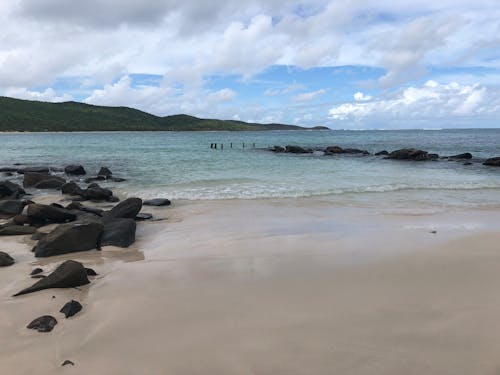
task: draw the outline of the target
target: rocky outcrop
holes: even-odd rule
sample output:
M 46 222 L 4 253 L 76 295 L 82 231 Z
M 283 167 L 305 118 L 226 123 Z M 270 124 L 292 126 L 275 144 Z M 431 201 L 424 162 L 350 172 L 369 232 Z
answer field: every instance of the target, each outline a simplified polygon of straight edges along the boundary
M 33 249 L 34 253 L 36 257 L 45 257 L 69 253 L 89 250 L 99 248 L 99 242 L 103 229 L 103 224 L 96 222 L 74 222 L 60 225 L 48 234 L 42 237 L 38 243 Z
M 57 325 L 57 321 L 54 317 L 47 315 L 37 318 L 30 323 L 28 324 L 27 328 L 36 330 L 39 332 L 49 332 Z
M 30 287 L 22 290 L 13 296 L 17 296 L 51 288 L 70 288 L 85 285 L 90 283 L 87 276 L 87 272 L 84 266 L 79 262 L 71 260 L 67 260 L 61 264 L 50 274 L 46 278 L 41 279 Z
M 102 216 L 103 212 L 103 210 L 98 208 L 84 206 L 79 202 L 72 202 L 66 206 L 66 209 L 71 210 L 76 210 L 84 212 L 93 214 L 98 216 Z
M 87 173 L 82 165 L 69 165 L 64 168 L 64 172 L 68 175 L 84 175 Z
M 63 184 L 61 187 L 61 191 L 63 194 L 72 195 L 81 195 L 83 194 L 83 190 L 74 182 L 70 182 Z
M 423 161 L 436 160 L 439 156 L 436 154 L 430 154 L 425 151 L 412 148 L 408 148 L 406 149 L 402 149 L 396 150 L 390 153 L 387 157 L 389 159 L 403 160 L 416 161 Z
M 284 153 L 286 151 L 284 147 L 275 145 L 276 146 L 273 146 L 270 150 L 276 153 Z
M 297 154 L 301 154 L 312 153 L 312 150 L 303 148 L 299 146 L 289 145 L 288 144 L 285 148 L 285 152 L 290 153 Z
M 329 146 L 324 150 L 325 154 L 341 154 L 344 152 L 343 148 L 342 148 L 338 146 Z
M 129 218 L 134 219 L 140 211 L 142 207 L 142 200 L 139 198 L 129 198 L 114 206 L 109 212 L 109 216 L 115 218 Z
M 32 173 L 37 173 L 48 174 L 50 170 L 51 169 L 47 166 L 40 166 L 38 167 L 29 167 L 17 169 L 17 173 L 21 174 Z
M 172 203 L 171 202 L 169 199 L 163 198 L 153 198 L 155 199 L 145 200 L 143 203 L 143 205 L 148 206 L 168 206 Z
M 104 220 L 104 226 L 102 235 L 101 240 L 101 246 L 105 246 L 110 245 L 124 248 L 129 246 L 135 242 L 136 224 L 134 220 L 126 218 L 111 218 Z
M 5 267 L 10 266 L 15 263 L 14 259 L 8 254 L 2 251 L 0 251 L 0 267 Z
M 101 167 L 97 175 L 100 176 L 104 177 L 106 179 L 110 178 L 112 175 L 112 173 L 110 169 L 106 167 Z
M 90 187 L 84 190 L 83 191 L 81 195 L 85 198 L 91 200 L 101 201 L 104 200 L 110 200 L 111 197 L 112 199 L 113 193 L 111 190 L 99 187 L 100 186 L 96 186 L 94 187 Z
M 32 218 L 44 220 L 48 222 L 63 223 L 76 220 L 76 215 L 68 210 L 63 208 L 58 207 L 51 205 L 33 204 L 29 204 L 27 211 L 27 215 Z
M 26 202 L 25 201 L 15 200 L 4 200 L 0 201 L 0 218 L 10 218 L 19 214 L 22 212 L 26 204 Z
M 34 187 L 38 189 L 57 189 L 55 190 L 61 189 L 61 188 L 65 183 L 65 181 L 58 178 L 48 178 L 50 179 L 43 180 L 35 184 Z
M 467 152 L 468 153 L 464 153 L 450 156 L 445 157 L 446 159 L 457 160 L 465 160 L 472 159 L 473 155 L 471 153 Z
M 385 150 L 383 150 L 374 154 L 376 156 L 384 156 L 389 155 L 389 152 Z
M 500 165 L 500 157 L 494 157 L 486 160 L 483 164 L 487 166 L 492 166 L 499 167 Z

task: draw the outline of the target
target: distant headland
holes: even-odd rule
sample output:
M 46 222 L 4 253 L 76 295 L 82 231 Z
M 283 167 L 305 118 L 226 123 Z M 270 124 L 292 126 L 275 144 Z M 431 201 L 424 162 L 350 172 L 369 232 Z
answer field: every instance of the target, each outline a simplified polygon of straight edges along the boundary
M 329 128 L 322 126 L 307 128 L 294 125 L 249 123 L 234 120 L 204 119 L 182 114 L 160 117 L 135 109 L 127 107 L 112 107 L 91 105 L 72 101 L 59 103 L 54 103 L 16 99 L 7 97 L 0 97 L 0 131 L 48 132 L 53 131 L 67 132 L 78 131 L 258 131 L 281 130 L 329 130 Z

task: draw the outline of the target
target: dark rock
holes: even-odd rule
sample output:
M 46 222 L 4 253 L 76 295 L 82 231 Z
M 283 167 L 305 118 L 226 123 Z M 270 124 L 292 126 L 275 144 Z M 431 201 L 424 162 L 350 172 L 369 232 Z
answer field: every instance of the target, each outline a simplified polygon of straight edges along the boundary
M 32 275 L 31 278 L 34 279 L 39 279 L 44 278 L 47 276 L 40 274 L 36 274 L 38 275 Z
M 427 156 L 428 161 L 429 160 L 436 161 L 439 159 L 439 155 L 435 153 L 429 153 Z
M 462 164 L 465 166 L 468 166 L 474 164 L 470 162 L 466 162 Z
M 483 164 L 489 166 L 493 166 L 497 167 L 500 166 L 500 157 L 494 157 L 486 160 Z
M 64 314 L 66 318 L 73 316 L 82 310 L 82 305 L 78 302 L 74 300 L 72 300 L 68 302 L 61 308 L 60 312 Z
M 83 166 L 79 165 L 69 165 L 64 168 L 64 172 L 69 175 L 85 175 L 86 173 L 86 172 Z
M 142 207 L 142 200 L 139 198 L 128 198 L 115 206 L 111 209 L 109 213 L 111 217 L 118 218 L 131 218 L 131 219 L 135 218 L 140 211 Z
M 389 155 L 389 152 L 385 150 L 375 153 L 375 156 Z
M 29 329 L 34 329 L 38 331 L 39 332 L 50 332 L 54 328 L 57 323 L 57 321 L 54 317 L 47 315 L 34 319 L 27 327 Z
M 39 274 L 43 272 L 43 269 L 41 268 L 36 268 L 29 274 L 31 275 L 35 275 Z
M 126 181 L 126 179 L 117 177 L 113 177 L 109 178 L 110 181 L 117 182 L 122 182 Z
M 0 167 L 0 172 L 15 172 L 19 169 L 18 168 L 12 167 Z
M 96 181 L 103 181 L 107 179 L 103 176 L 98 176 L 96 177 L 90 177 L 85 179 L 84 182 L 86 183 L 90 183 Z
M 58 178 L 57 179 L 53 178 L 51 178 L 39 182 L 34 185 L 35 188 L 40 189 L 61 189 L 61 188 L 65 183 L 65 181 Z
M 387 157 L 389 159 L 403 160 L 420 161 L 425 161 L 433 159 L 431 158 L 430 158 L 428 153 L 426 151 L 410 148 L 408 149 L 402 149 L 396 150 L 390 153 Z
M 0 199 L 16 199 L 24 195 L 25 195 L 25 193 L 24 189 L 20 186 L 10 181 L 6 180 L 2 181 L 0 181 Z
M 34 292 L 45 289 L 54 288 L 70 288 L 85 285 L 91 283 L 88 279 L 86 270 L 81 263 L 71 260 L 67 260 L 61 264 L 50 274 L 46 277 L 40 280 L 31 286 L 13 295 L 16 296 Z
M 343 150 L 343 153 L 348 154 L 360 154 L 367 155 L 371 154 L 366 150 L 364 150 L 353 148 L 347 148 Z
M 472 154 L 467 152 L 468 153 L 465 153 L 449 156 L 445 158 L 452 159 L 472 159 L 473 155 Z
M 110 169 L 106 167 L 101 167 L 97 175 L 99 176 L 103 176 L 106 179 L 110 178 L 112 175 L 112 173 Z
M 49 205 L 35 204 L 29 204 L 28 207 L 27 213 L 29 217 L 46 220 L 52 222 L 65 223 L 63 222 L 73 221 L 76 219 L 76 215 L 70 212 L 69 210 L 62 208 Z
M 270 150 L 276 153 L 284 153 L 286 151 L 284 147 L 275 145 L 276 146 L 272 146 L 274 147 L 270 149 Z
M 25 187 L 33 187 L 40 183 L 44 181 L 51 180 L 57 180 L 61 182 L 61 185 L 67 182 L 66 181 L 65 179 L 57 176 L 51 175 L 47 173 L 28 172 L 24 174 L 23 185 Z
M 288 144 L 285 148 L 285 152 L 289 153 L 302 154 L 308 153 L 312 153 L 312 151 L 308 149 L 305 149 L 299 146 L 289 145 Z
M 149 213 L 138 213 L 134 219 L 137 221 L 141 221 L 150 220 L 153 218 L 153 215 Z
M 82 195 L 86 198 L 92 200 L 108 200 L 111 198 L 113 194 L 111 190 L 99 187 L 92 187 L 84 190 Z
M 103 210 L 98 208 L 88 207 L 83 205 L 79 202 L 71 202 L 70 204 L 66 206 L 66 209 L 73 210 L 77 210 L 85 212 L 91 213 L 98 216 L 102 216 Z
M 13 176 L 13 173 L 11 172 L 1 172 L 6 176 Z
M 145 200 L 143 203 L 143 205 L 148 206 L 168 206 L 172 203 L 171 202 L 169 199 L 163 198 L 153 198 L 155 199 Z
M 337 146 L 329 146 L 323 151 L 327 154 L 340 154 L 344 152 L 344 151 L 341 147 Z
M 32 173 L 39 173 L 48 174 L 49 172 L 49 167 L 45 166 L 40 166 L 42 167 L 29 167 L 18 169 L 17 168 L 17 173 L 21 174 Z
M 103 246 L 112 245 L 110 246 L 127 247 L 136 241 L 135 240 L 136 224 L 134 220 L 126 218 L 109 218 L 104 221 L 104 227 L 102 236 L 100 244 Z
M 17 215 L 21 213 L 25 207 L 26 203 L 25 201 L 15 200 L 4 200 L 0 201 L 0 218 L 9 218 Z
M 35 233 L 36 229 L 36 228 L 30 226 L 12 225 L 5 225 L 7 226 L 0 227 L 0 236 L 21 235 L 31 234 Z
M 119 202 L 120 200 L 119 198 L 115 196 L 111 196 L 111 197 L 107 199 L 107 202 Z
M 32 240 L 36 240 L 36 241 L 40 240 L 48 234 L 48 233 L 43 232 L 39 231 L 36 231 L 31 237 Z
M 69 365 L 74 366 L 74 363 L 73 362 L 69 360 L 66 360 L 60 365 L 63 366 Z
M 63 194 L 72 195 L 81 195 L 83 194 L 83 190 L 74 182 L 70 182 L 66 183 L 61 186 L 61 190 Z
M 103 224 L 96 222 L 74 222 L 60 225 L 41 239 L 33 249 L 36 257 L 45 257 L 69 253 L 89 250 L 98 248 L 99 239 L 103 230 Z
M 8 254 L 4 252 L 0 251 L 0 267 L 3 267 L 10 266 L 15 263 L 14 259 Z
M 88 276 L 96 276 L 98 275 L 95 270 L 94 270 L 90 268 L 85 268 L 86 271 Z

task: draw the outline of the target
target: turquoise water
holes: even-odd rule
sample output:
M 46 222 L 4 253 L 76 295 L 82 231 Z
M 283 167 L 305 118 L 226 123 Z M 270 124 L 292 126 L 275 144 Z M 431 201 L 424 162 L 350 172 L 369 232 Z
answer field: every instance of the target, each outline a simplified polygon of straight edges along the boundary
M 418 163 L 384 160 L 378 157 L 303 155 L 275 154 L 262 149 L 269 146 L 293 144 L 312 147 L 333 145 L 366 149 L 371 152 L 409 147 L 420 148 L 443 155 L 471 152 L 477 158 L 500 156 L 500 129 L 475 130 L 406 131 L 302 131 L 244 132 L 140 132 L 86 133 L 22 133 L 0 134 L 0 167 L 18 163 L 63 167 L 71 163 L 82 163 L 90 174 L 95 174 L 101 165 L 109 166 L 116 175 L 128 179 L 125 183 L 116 185 L 123 194 L 145 197 L 166 196 L 175 199 L 218 199 L 295 198 L 317 196 L 340 203 L 368 205 L 383 202 L 390 205 L 425 204 L 432 206 L 457 206 L 492 207 L 500 203 L 500 168 L 485 167 L 478 163 L 470 166 L 448 161 Z M 211 150 L 210 143 L 224 143 L 224 150 Z

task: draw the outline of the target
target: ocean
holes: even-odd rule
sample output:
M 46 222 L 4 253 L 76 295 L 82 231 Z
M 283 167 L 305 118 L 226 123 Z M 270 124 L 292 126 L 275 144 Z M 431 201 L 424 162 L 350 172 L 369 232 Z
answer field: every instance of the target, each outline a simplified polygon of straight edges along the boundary
M 306 147 L 324 147 L 332 145 L 364 149 L 373 152 L 410 147 L 419 148 L 443 156 L 471 152 L 478 159 L 500 156 L 500 129 L 468 129 L 464 130 L 438 130 L 308 131 L 230 132 L 120 132 L 96 133 L 0 133 L 0 166 L 9 166 L 16 163 L 62 167 L 74 163 L 84 165 L 91 176 L 102 166 L 108 166 L 116 176 L 126 178 L 126 182 L 113 185 L 125 196 L 154 197 L 166 197 L 175 200 L 265 199 L 314 197 L 337 204 L 366 206 L 439 208 L 470 207 L 487 209 L 500 207 L 500 168 L 482 166 L 480 161 L 467 165 L 456 161 L 414 162 L 387 160 L 380 157 L 351 155 L 325 156 L 320 153 L 303 155 L 277 154 L 265 150 L 272 145 L 298 145 Z M 210 143 L 218 143 L 220 147 L 216 150 L 210 148 Z

